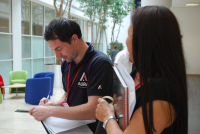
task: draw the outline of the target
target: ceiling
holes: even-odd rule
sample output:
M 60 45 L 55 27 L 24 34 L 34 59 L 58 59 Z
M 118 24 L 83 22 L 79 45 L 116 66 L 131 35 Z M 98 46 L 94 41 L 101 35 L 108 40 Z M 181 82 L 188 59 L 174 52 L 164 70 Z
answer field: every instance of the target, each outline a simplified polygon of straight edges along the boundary
M 172 7 L 186 7 L 186 4 L 189 3 L 199 3 L 199 6 L 197 7 L 200 7 L 200 0 L 172 0 Z

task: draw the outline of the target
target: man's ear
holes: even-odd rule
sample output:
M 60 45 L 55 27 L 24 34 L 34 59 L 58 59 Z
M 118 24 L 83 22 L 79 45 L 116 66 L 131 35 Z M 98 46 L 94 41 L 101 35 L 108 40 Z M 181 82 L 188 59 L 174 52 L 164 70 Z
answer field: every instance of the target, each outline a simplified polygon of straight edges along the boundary
M 73 44 L 77 44 L 78 42 L 78 36 L 75 34 L 73 34 L 71 38 L 71 43 Z

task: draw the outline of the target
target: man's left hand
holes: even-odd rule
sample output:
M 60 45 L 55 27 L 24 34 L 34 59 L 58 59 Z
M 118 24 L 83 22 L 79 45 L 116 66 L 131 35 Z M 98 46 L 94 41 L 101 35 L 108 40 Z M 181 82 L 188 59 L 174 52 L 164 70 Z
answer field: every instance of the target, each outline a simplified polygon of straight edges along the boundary
M 29 110 L 30 115 L 31 115 L 38 121 L 44 120 L 45 119 L 49 117 L 50 117 L 50 111 L 47 106 L 35 106 L 37 107 L 33 107 L 33 108 Z

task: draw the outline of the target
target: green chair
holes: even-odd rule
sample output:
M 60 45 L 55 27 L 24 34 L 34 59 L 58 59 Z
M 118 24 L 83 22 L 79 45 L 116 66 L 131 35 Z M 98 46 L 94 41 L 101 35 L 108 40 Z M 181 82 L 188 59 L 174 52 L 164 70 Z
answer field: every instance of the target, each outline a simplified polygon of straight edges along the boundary
M 27 78 L 27 71 L 10 71 L 9 76 L 9 85 L 12 85 L 16 83 L 21 84 L 26 84 Z M 17 88 L 9 88 L 9 92 L 11 93 L 17 90 L 15 89 Z M 18 91 L 24 91 L 25 93 L 25 88 L 19 88 Z

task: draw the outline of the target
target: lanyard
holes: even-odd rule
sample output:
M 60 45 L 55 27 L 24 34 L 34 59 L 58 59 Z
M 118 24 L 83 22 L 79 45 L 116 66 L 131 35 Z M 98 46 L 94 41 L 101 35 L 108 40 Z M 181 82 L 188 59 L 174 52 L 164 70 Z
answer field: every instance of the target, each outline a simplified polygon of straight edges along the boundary
M 135 90 L 137 90 L 140 86 L 142 84 L 138 83 L 135 87 Z M 138 78 L 139 73 L 137 73 L 134 79 L 135 83 L 136 81 L 137 76 Z
M 69 79 L 71 67 L 71 65 L 70 65 L 68 73 L 68 77 L 67 86 L 67 92 L 66 99 L 67 97 L 67 96 L 76 78 L 79 73 L 80 70 L 83 64 L 82 64 L 78 71 L 77 72 L 71 84 L 70 89 L 69 86 Z

